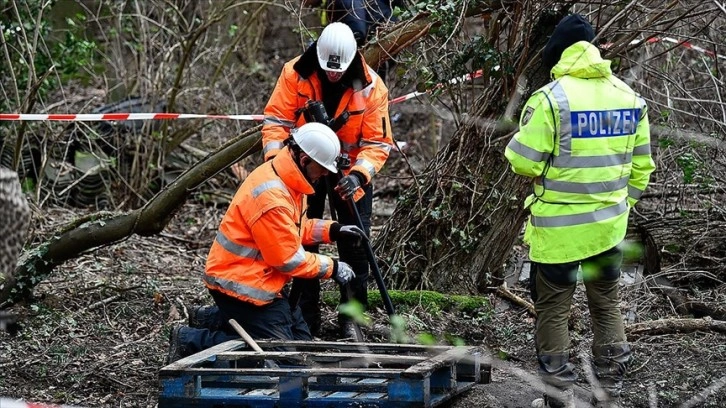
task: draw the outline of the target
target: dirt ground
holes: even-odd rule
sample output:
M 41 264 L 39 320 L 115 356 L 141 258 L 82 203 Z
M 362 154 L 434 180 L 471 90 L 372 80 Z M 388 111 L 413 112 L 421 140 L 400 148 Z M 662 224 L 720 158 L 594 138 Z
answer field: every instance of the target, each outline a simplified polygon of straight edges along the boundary
M 132 237 L 124 242 L 90 253 L 63 265 L 38 287 L 33 302 L 15 306 L 11 310 L 23 318 L 16 334 L 0 333 L 0 396 L 92 407 L 155 407 L 159 386 L 157 375 L 167 353 L 168 334 L 173 325 L 186 322 L 188 306 L 211 303 L 199 279 L 207 251 L 224 209 L 191 203 L 184 206 L 161 235 L 147 238 Z M 438 338 L 459 337 L 469 345 L 485 346 L 495 358 L 491 384 L 479 385 L 449 403 L 450 407 L 527 407 L 539 394 L 534 379 L 533 319 L 523 310 L 494 295 L 489 295 L 493 308 L 493 313 L 474 316 L 452 313 L 431 314 L 416 306 L 404 312 L 411 334 L 429 333 Z M 635 355 L 624 393 L 625 407 L 726 407 L 726 338 L 723 334 L 698 333 L 632 337 Z M 675 316 L 669 304 L 642 284 L 623 284 L 623 312 L 635 311 L 635 322 Z M 572 329 L 573 355 L 587 352 L 591 338 L 583 291 L 578 289 Z M 50 209 L 38 229 L 47 230 L 75 216 L 71 210 Z M 335 310 L 326 305 L 322 339 L 335 340 Z M 394 200 L 376 200 L 377 223 L 383 222 Z M 367 339 L 372 342 L 385 340 L 375 328 L 365 328 Z M 525 282 L 514 285 L 509 289 L 526 298 Z M 380 326 L 385 320 L 385 312 L 376 309 L 372 315 Z M 581 372 L 581 387 L 589 388 Z

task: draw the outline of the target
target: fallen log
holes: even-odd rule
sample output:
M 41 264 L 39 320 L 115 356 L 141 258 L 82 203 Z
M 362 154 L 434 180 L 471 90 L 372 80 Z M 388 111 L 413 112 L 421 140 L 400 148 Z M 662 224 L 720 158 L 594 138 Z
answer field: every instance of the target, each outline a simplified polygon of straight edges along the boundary
M 677 313 L 681 315 L 691 315 L 697 318 L 709 317 L 716 320 L 726 320 L 726 308 L 716 302 L 710 303 L 694 300 L 688 297 L 686 293 L 686 289 L 681 289 L 674 287 L 672 283 L 666 278 L 661 276 L 655 277 L 648 277 L 646 281 L 648 284 L 649 289 L 659 291 L 665 295 L 671 302 Z
M 149 236 L 160 233 L 164 229 L 175 213 L 185 203 L 188 193 L 238 160 L 261 150 L 260 124 L 247 130 L 212 153 L 186 171 L 142 207 L 126 213 L 95 213 L 72 222 L 57 231 L 43 242 L 23 254 L 13 274 L 9 274 L 0 293 L 0 305 L 5 305 L 29 297 L 34 287 L 49 275 L 56 266 L 85 252 L 116 243 L 132 235 Z
M 709 318 L 701 319 L 662 319 L 632 324 L 625 327 L 626 334 L 630 336 L 655 335 L 682 333 L 689 333 L 697 331 L 710 331 L 722 333 L 726 333 L 726 321 L 716 320 Z

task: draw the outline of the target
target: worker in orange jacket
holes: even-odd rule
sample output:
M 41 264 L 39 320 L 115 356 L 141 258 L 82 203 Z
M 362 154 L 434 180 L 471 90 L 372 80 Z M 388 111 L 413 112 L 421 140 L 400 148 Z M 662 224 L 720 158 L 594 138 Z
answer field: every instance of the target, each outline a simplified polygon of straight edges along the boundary
M 358 51 L 354 34 L 346 24 L 335 22 L 326 26 L 318 39 L 301 55 L 286 63 L 264 110 L 265 118 L 262 131 L 264 158 L 268 161 L 278 154 L 290 128 L 314 121 L 328 124 L 335 132 L 340 141 L 342 153 L 349 157 L 352 167 L 344 171 L 343 178 L 330 176 L 316 186 L 315 195 L 309 198 L 307 213 L 310 217 L 321 218 L 324 211 L 326 197 L 333 186 L 338 194 L 331 194 L 332 206 L 341 224 L 357 224 L 348 202 L 352 196 L 358 208 L 365 233 L 369 235 L 372 210 L 372 177 L 381 170 L 389 155 L 393 144 L 388 108 L 388 90 L 383 82 Z M 353 296 L 362 305 L 367 306 L 367 285 L 369 266 L 364 248 L 354 246 L 347 242 L 337 242 L 340 259 L 351 265 L 356 275 L 350 285 Z M 320 324 L 320 283 L 315 280 L 296 280 L 292 291 L 301 293 L 299 304 L 313 335 L 317 334 Z M 352 336 L 355 328 L 347 317 L 340 315 L 341 337 L 347 338 Z M 350 300 L 347 291 L 341 288 L 341 303 Z
M 215 302 L 222 320 L 234 319 L 255 339 L 312 340 L 311 335 L 298 308 L 291 308 L 283 289 L 293 277 L 310 280 L 334 278 L 341 285 L 347 284 L 356 275 L 348 264 L 330 257 L 305 251 L 302 245 L 340 241 L 360 242 L 364 233 L 356 226 L 306 217 L 304 211 L 305 196 L 313 193 L 315 184 L 329 173 L 336 173 L 340 149 L 338 138 L 328 126 L 318 123 L 310 123 L 291 130 L 291 136 L 273 160 L 268 161 L 250 173 L 237 191 L 221 223 L 208 255 L 203 280 Z M 215 330 L 192 327 L 176 327 L 171 331 L 168 363 L 236 337 L 230 328 L 219 327 Z

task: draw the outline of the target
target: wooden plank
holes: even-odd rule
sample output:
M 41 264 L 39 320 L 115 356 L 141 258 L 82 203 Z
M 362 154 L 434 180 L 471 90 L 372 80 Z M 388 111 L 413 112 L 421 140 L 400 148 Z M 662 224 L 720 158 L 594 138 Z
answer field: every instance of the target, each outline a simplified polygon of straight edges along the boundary
M 312 376 L 364 377 L 385 378 L 390 378 L 399 376 L 403 370 L 399 369 L 354 368 L 321 367 L 315 368 L 280 368 L 276 369 L 260 368 L 209 368 L 189 367 L 176 370 L 167 369 L 165 375 L 189 376 L 225 375 L 258 376 L 272 377 L 287 376 L 307 377 Z
M 450 349 L 431 358 L 416 364 L 403 371 L 401 376 L 407 378 L 419 378 L 427 376 L 440 367 L 452 365 L 464 358 L 469 357 L 474 353 L 478 353 L 479 349 L 476 347 L 458 347 Z
M 329 353 L 321 352 L 277 352 L 273 351 L 269 352 L 259 353 L 252 351 L 229 351 L 217 354 L 217 358 L 221 360 L 236 360 L 244 358 L 256 361 L 269 359 L 274 360 L 284 359 L 304 363 L 302 364 L 327 363 L 337 363 L 354 360 L 360 363 L 381 364 L 404 364 L 408 365 L 417 363 L 431 358 L 427 356 L 391 355 L 387 354 L 351 353 L 341 353 L 333 352 Z
M 431 394 L 430 383 L 429 378 L 418 379 L 418 380 L 403 378 L 399 378 L 389 382 L 388 387 L 388 401 L 395 403 L 414 403 L 421 404 L 420 407 L 429 407 Z
M 161 368 L 160 372 L 160 376 L 164 374 L 167 369 L 172 373 L 176 373 L 178 369 L 188 367 L 215 359 L 217 354 L 242 348 L 246 348 L 248 346 L 243 341 L 232 340 L 212 347 L 210 348 L 181 359 L 166 366 Z
M 301 406 L 302 402 L 308 395 L 308 381 L 307 377 L 287 376 L 282 376 L 279 381 L 279 385 L 278 389 L 279 393 L 280 405 L 285 407 L 290 406 Z
M 431 374 L 430 379 L 432 392 L 443 393 L 447 394 L 456 388 L 457 384 L 456 375 L 456 364 L 449 367 L 443 367 L 436 370 Z
M 388 354 L 393 353 L 397 354 L 408 353 L 421 353 L 438 354 L 458 346 L 434 346 L 407 344 L 385 343 L 358 343 L 354 342 L 298 341 L 266 340 L 258 340 L 257 342 L 263 349 L 278 348 L 293 348 L 297 351 L 328 350 L 338 350 L 343 351 Z

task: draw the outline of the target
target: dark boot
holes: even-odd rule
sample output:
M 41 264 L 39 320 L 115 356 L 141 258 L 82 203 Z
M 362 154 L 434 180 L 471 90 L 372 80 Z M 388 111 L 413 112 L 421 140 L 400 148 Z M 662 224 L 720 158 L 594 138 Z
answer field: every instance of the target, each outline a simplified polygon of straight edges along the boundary
M 593 405 L 605 407 L 616 406 L 621 394 L 623 379 L 629 362 L 631 357 L 631 350 L 629 344 L 619 344 L 615 345 L 608 345 L 593 347 L 593 369 L 603 393 L 593 393 Z
M 239 340 L 239 335 L 228 334 L 223 331 L 211 331 L 207 329 L 193 328 L 185 326 L 177 326 L 172 329 L 169 338 L 170 346 L 166 364 L 170 364 L 180 359 L 225 342 L 231 340 Z
M 339 316 L 338 321 L 340 333 L 339 335 L 339 339 L 348 341 L 359 342 L 363 342 L 364 338 L 361 330 L 359 326 L 347 317 Z
M 555 391 L 533 401 L 531 406 L 538 408 L 575 408 L 574 395 L 572 387 L 577 378 L 574 367 L 569 361 L 569 352 L 549 354 L 538 354 L 539 372 L 540 376 L 545 383 L 553 387 Z
M 167 356 L 165 361 L 165 365 L 170 364 L 188 355 L 185 347 L 180 340 L 180 331 L 185 327 L 177 325 L 178 326 L 173 327 L 169 335 L 169 348 Z
M 188 308 L 189 314 L 188 325 L 192 328 L 205 328 L 211 331 L 217 331 L 222 330 L 227 331 L 227 320 L 220 310 L 217 306 L 196 306 Z

